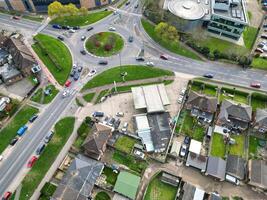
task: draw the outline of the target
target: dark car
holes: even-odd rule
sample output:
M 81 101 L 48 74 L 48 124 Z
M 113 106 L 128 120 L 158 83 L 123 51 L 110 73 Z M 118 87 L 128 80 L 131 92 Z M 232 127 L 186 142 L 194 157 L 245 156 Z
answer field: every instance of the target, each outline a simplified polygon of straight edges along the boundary
M 56 29 L 61 29 L 62 27 L 61 26 L 57 24 L 53 24 L 52 27 Z
M 79 26 L 75 26 L 71 29 L 75 30 L 79 30 L 81 28 Z
M 73 78 L 76 73 L 76 70 L 72 70 L 70 74 L 71 78 L 72 76 Z
M 267 28 L 267 24 L 265 24 L 264 23 L 263 28 Z
M 44 151 L 45 145 L 43 142 L 37 149 L 36 152 L 37 155 L 39 155 Z
M 80 76 L 79 73 L 75 73 L 73 78 L 76 82 L 78 80 Z
M 19 138 L 17 137 L 13 138 L 10 142 L 10 145 L 13 146 L 16 144 Z
M 14 15 L 16 16 L 11 17 L 16 20 L 20 20 L 21 18 L 22 17 L 18 16 Z
M 117 119 L 114 124 L 114 128 L 117 129 L 118 129 L 119 125 L 120 125 L 121 121 L 120 119 Z
M 261 86 L 262 85 L 258 82 L 253 82 L 249 85 L 252 87 L 256 88 L 260 88 Z
M 58 36 L 57 38 L 62 41 L 64 41 L 64 38 L 62 36 Z
M 81 67 L 80 65 L 77 70 L 79 71 L 77 72 L 81 72 L 83 69 L 82 65 Z
M 165 55 L 160 55 L 160 58 L 164 60 L 168 60 L 168 57 Z
M 108 61 L 102 60 L 98 62 L 98 64 L 103 65 L 107 65 L 108 63 Z
M 203 75 L 203 77 L 208 78 L 213 78 L 214 76 L 215 75 L 211 73 L 207 73 Z
M 103 117 L 104 115 L 104 113 L 103 112 L 99 112 L 97 111 L 93 113 L 92 116 L 95 117 Z
M 129 36 L 128 41 L 129 42 L 133 42 L 133 38 L 134 40 L 133 36 Z
M 116 122 L 115 118 L 110 118 L 109 122 L 108 120 L 108 125 L 110 126 L 114 126 L 115 120 Z
M 126 6 L 130 4 L 130 1 L 129 1 L 125 4 Z
M 71 29 L 70 28 L 70 26 L 62 26 L 62 29 L 67 30 Z
M 90 31 L 94 29 L 93 27 L 89 27 L 88 29 L 87 27 L 87 31 Z
M 85 50 L 81 50 L 80 52 L 82 55 L 86 55 L 86 51 Z
M 136 57 L 136 60 L 139 61 L 145 61 L 144 57 Z
M 38 117 L 38 115 L 33 115 L 29 120 L 29 122 L 33 123 Z
M 134 8 L 138 8 L 139 6 L 139 4 L 136 4 Z
M 190 137 L 188 136 L 187 135 L 184 139 L 184 143 L 188 145 L 189 145 L 190 141 Z

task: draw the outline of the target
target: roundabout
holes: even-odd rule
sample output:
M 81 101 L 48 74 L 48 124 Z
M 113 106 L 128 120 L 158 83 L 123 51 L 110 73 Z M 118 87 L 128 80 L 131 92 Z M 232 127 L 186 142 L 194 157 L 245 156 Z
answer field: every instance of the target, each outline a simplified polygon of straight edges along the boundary
M 111 32 L 100 32 L 98 33 L 97 33 L 88 38 L 85 43 L 85 49 L 91 54 L 101 57 L 107 57 L 118 54 L 123 48 L 124 46 L 124 41 L 122 37 L 119 34 Z

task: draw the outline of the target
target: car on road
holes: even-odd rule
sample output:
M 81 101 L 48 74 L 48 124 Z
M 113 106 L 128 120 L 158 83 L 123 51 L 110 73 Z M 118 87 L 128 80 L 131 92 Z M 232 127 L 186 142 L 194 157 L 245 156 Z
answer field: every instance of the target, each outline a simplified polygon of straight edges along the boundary
M 107 65 L 108 63 L 108 61 L 102 60 L 101 59 L 98 63 L 98 64 L 103 65 Z
M 70 91 L 68 90 L 64 90 L 62 94 L 62 98 L 68 97 L 70 95 Z
M 47 143 L 52 139 L 54 132 L 52 131 L 50 131 L 46 136 L 44 140 L 45 143 Z
M 95 117 L 103 117 L 104 116 L 104 112 L 97 111 L 93 113 L 92 116 Z
M 75 26 L 71 28 L 74 30 L 79 30 L 81 28 L 79 26 Z
M 184 144 L 189 145 L 190 141 L 191 140 L 189 136 L 185 136 L 184 140 Z
M 44 151 L 45 147 L 45 143 L 41 143 L 37 149 L 36 152 L 37 155 L 39 155 Z
M 20 127 L 18 131 L 17 130 L 17 135 L 20 136 L 21 136 L 27 131 L 28 127 L 29 126 L 23 125 L 25 126 Z
M 183 100 L 183 96 L 181 96 L 179 97 L 177 102 L 180 104 L 182 104 Z
M 38 115 L 34 114 L 29 120 L 29 122 L 33 123 L 38 117 Z
M 68 30 L 72 27 L 68 26 L 62 26 L 62 29 L 67 30 Z
M 180 151 L 180 155 L 181 157 L 185 157 L 187 152 L 187 147 L 184 143 L 181 147 Z
M 129 2 L 126 2 L 125 6 L 126 4 L 126 6 L 130 4 L 130 1 L 127 1 Z
M 69 32 L 70 33 L 74 33 L 77 32 L 73 29 L 70 29 Z
M 10 198 L 12 194 L 12 192 L 8 191 L 7 193 L 6 191 L 2 199 L 2 200 L 6 200 L 10 199 Z
M 136 60 L 139 61 L 145 61 L 145 58 L 143 57 L 136 57 Z
M 211 73 L 207 73 L 203 75 L 203 77 L 208 78 L 213 78 L 214 76 L 215 75 Z
M 86 51 L 85 50 L 81 50 L 80 52 L 82 55 L 86 55 Z
M 79 66 L 77 70 L 78 72 L 82 72 L 83 68 L 82 66 Z
M 15 15 L 11 17 L 13 18 L 11 19 L 20 20 L 21 18 L 22 17 Z
M 53 24 L 52 27 L 55 29 L 62 29 L 62 27 L 61 26 L 57 24 Z
M 151 62 L 146 62 L 146 66 L 148 66 L 153 67 L 154 65 L 154 63 L 150 61 Z
M 134 8 L 135 8 L 135 9 L 139 7 L 139 4 L 136 4 Z
M 38 158 L 36 156 L 32 156 L 32 157 L 28 162 L 27 167 L 30 168 L 32 167 L 37 160 Z
M 95 69 L 93 69 L 89 72 L 88 76 L 90 76 L 90 77 L 96 74 L 97 73 Z
M 252 87 L 257 88 L 261 88 L 261 83 L 257 82 L 253 82 L 249 85 Z
M 79 73 L 75 73 L 73 79 L 76 81 L 79 79 L 80 75 Z
M 111 28 L 110 26 L 108 30 L 111 31 L 116 31 L 116 28 L 111 26 Z
M 93 27 L 89 27 L 88 26 L 87 31 L 90 31 L 94 29 Z
M 77 68 L 77 65 L 75 64 L 74 63 L 72 68 L 75 69 Z
M 128 42 L 132 43 L 130 42 L 133 42 L 134 38 L 133 36 L 129 36 L 128 41 Z
M 124 115 L 124 113 L 122 112 L 117 112 L 116 115 L 118 117 L 123 117 Z
M 70 79 L 69 81 L 68 79 L 65 84 L 65 87 L 70 87 L 71 83 Z
M 76 70 L 73 69 L 70 74 L 70 77 L 74 77 L 75 73 L 76 75 Z
M 160 58 L 164 60 L 168 60 L 168 56 L 163 54 L 159 56 L 161 57 Z
M 81 39 L 81 41 L 84 41 L 86 38 L 86 36 L 82 36 Z
M 16 137 L 12 139 L 9 144 L 12 146 L 14 146 L 17 142 L 19 138 L 17 137 Z
M 64 37 L 62 36 L 58 36 L 57 38 L 62 41 L 64 41 Z

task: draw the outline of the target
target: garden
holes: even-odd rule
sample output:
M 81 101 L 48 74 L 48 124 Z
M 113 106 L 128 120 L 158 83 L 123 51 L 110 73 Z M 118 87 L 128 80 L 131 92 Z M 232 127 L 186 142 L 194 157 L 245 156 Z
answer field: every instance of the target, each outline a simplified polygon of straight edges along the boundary
M 265 146 L 267 141 L 256 137 L 254 136 L 249 136 L 249 158 L 254 159 L 258 159 L 259 157 L 260 149 L 264 149 Z
M 31 102 L 32 101 L 42 104 L 47 104 L 51 102 L 57 94 L 58 94 L 59 90 L 55 88 L 55 86 L 51 84 L 48 85 L 44 88 L 40 88 L 35 92 L 31 98 Z
M 204 94 L 210 96 L 216 96 L 217 92 L 217 86 L 205 83 L 200 81 L 194 80 L 191 85 L 191 89 L 196 92 Z
M 144 200 L 174 200 L 176 196 L 177 190 L 178 188 L 163 182 L 160 179 L 162 173 L 157 174 L 159 175 L 154 176 L 152 180 L 150 180 L 150 182 L 146 191 L 144 198 Z
M 221 102 L 226 99 L 228 100 L 232 100 L 237 102 L 239 103 L 248 104 L 248 98 L 249 94 L 245 92 L 237 90 L 234 87 L 233 89 L 231 88 L 222 87 L 221 89 L 220 102 Z
M 267 108 L 267 95 L 261 93 L 255 92 L 251 94 L 251 105 L 253 109 L 253 111 L 256 111 L 257 108 L 262 109 Z
M 98 192 L 95 197 L 94 200 L 110 200 L 111 198 L 110 197 L 106 192 L 102 191 L 100 192 Z
M 117 179 L 118 173 L 115 173 L 112 169 L 112 168 L 105 166 L 102 173 L 103 174 L 106 176 L 106 182 L 112 185 L 113 187 L 115 184 Z
M 109 32 L 100 32 L 96 34 L 95 34 L 86 40 L 85 46 L 87 51 L 97 56 L 105 57 L 114 55 L 119 53 L 122 49 L 124 45 L 124 43 L 123 38 L 119 35 L 115 33 Z
M 245 148 L 244 150 L 245 140 L 245 136 L 243 135 L 231 135 L 231 139 L 232 137 L 235 141 L 235 144 L 231 144 L 229 147 L 229 154 L 232 155 L 236 155 L 244 158 L 245 156 L 244 152 Z
M 133 148 L 135 144 L 136 142 L 137 144 L 137 140 L 132 138 L 128 136 L 120 136 L 117 140 L 114 146 L 117 150 L 124 152 L 128 154 L 131 154 Z
M 223 135 L 218 133 L 214 133 L 212 137 L 211 151 L 210 153 L 212 156 L 224 158 L 225 156 L 226 150 L 226 146 L 224 142 Z

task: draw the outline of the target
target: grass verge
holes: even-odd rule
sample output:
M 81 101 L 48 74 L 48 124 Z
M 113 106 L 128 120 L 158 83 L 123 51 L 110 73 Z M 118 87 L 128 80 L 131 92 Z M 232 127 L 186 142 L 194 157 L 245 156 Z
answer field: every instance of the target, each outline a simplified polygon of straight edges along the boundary
M 253 27 L 250 26 L 246 27 L 243 33 L 243 38 L 245 45 L 247 49 L 252 49 L 253 46 L 256 39 L 258 33 L 258 29 L 254 27 Z
M 44 95 L 43 104 L 47 104 L 51 102 L 58 93 L 59 92 L 58 88 L 57 90 L 54 85 L 49 85 L 47 86 L 46 86 L 45 90 L 50 89 L 51 91 L 50 95 Z
M 252 67 L 260 69 L 265 70 L 267 69 L 267 59 L 261 58 L 253 58 L 252 64 L 251 65 Z
M 35 164 L 32 168 L 30 172 L 27 174 L 22 183 L 22 187 L 20 196 L 20 200 L 28 200 L 32 195 L 35 190 L 49 169 L 53 163 L 63 147 L 67 141 L 73 130 L 74 126 L 75 118 L 73 117 L 66 117 L 57 122 L 54 128 L 55 132 L 53 137 L 49 144 L 47 146 L 44 151 Z
M 91 102 L 93 99 L 95 95 L 95 93 L 89 93 L 85 95 L 84 94 L 83 99 L 87 102 Z
M 134 139 L 130 137 L 126 136 L 122 136 L 118 138 L 116 142 L 114 147 L 120 151 L 124 152 L 128 154 L 130 154 L 134 146 L 137 141 Z

